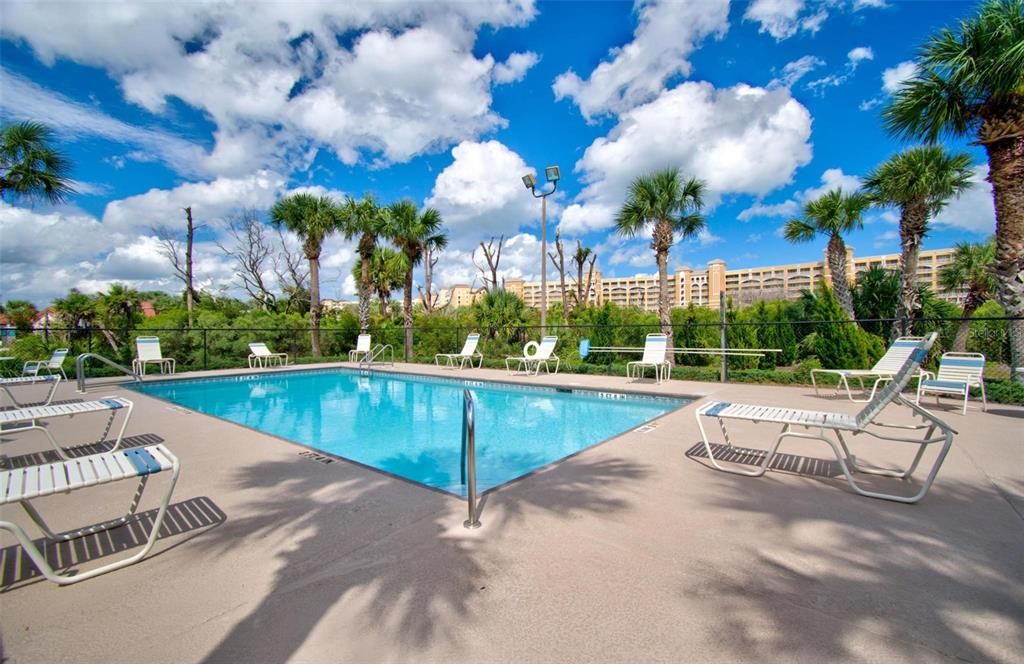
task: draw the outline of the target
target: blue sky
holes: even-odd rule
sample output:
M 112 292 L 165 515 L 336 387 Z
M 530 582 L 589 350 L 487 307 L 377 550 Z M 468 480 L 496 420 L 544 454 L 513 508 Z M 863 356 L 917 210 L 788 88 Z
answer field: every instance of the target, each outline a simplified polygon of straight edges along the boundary
M 539 272 L 539 205 L 520 184 L 523 172 L 558 163 L 564 176 L 549 208 L 549 231 L 596 248 L 605 276 L 655 272 L 648 241 L 619 239 L 610 226 L 633 177 L 671 164 L 708 182 L 707 233 L 673 247 L 672 266 L 702 266 L 715 257 L 737 268 L 818 259 L 826 241 L 793 247 L 777 231 L 805 200 L 836 186 L 853 189 L 862 175 L 902 147 L 881 129 L 879 112 L 901 81 L 913 73 L 913 50 L 932 33 L 973 12 L 975 3 L 874 0 L 696 0 L 689 2 L 440 2 L 346 3 L 309 1 L 300 3 L 6 3 L 0 25 L 0 116 L 3 120 L 38 119 L 51 125 L 72 162 L 80 193 L 59 208 L 0 205 L 0 299 L 27 298 L 41 304 L 73 287 L 96 292 L 119 280 L 141 289 L 178 290 L 153 229 L 180 229 L 186 204 L 203 225 L 197 250 L 197 277 L 211 291 L 239 294 L 232 265 L 217 246 L 231 217 L 242 206 L 264 211 L 284 194 L 304 190 L 341 197 L 369 192 L 385 203 L 405 197 L 441 210 L 452 242 L 436 270 L 441 285 L 479 281 L 472 254 L 480 241 L 502 233 L 509 239 L 502 263 L 504 276 L 534 278 Z M 974 157 L 978 184 L 936 219 L 926 249 L 984 239 L 995 228 L 983 151 L 966 143 L 949 145 Z M 352 244 L 337 236 L 324 246 L 322 288 L 325 297 L 352 297 Z M 898 251 L 894 211 L 877 210 L 847 239 L 859 256 Z

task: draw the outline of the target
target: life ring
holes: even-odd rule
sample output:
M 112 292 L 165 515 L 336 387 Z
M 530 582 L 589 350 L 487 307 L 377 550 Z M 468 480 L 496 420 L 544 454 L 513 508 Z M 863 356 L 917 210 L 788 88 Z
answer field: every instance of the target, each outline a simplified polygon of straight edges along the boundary
M 523 352 L 523 356 L 528 359 L 531 359 L 536 356 L 539 350 L 539 344 L 535 341 L 528 341 L 524 346 Z

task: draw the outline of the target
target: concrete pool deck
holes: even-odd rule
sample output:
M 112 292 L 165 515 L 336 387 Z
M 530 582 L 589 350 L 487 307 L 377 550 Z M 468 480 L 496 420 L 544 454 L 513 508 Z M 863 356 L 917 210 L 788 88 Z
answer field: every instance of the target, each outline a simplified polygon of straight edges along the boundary
M 785 444 L 776 470 L 759 479 L 713 471 L 701 458 L 692 404 L 659 419 L 649 433 L 631 432 L 485 495 L 480 530 L 465 530 L 466 502 L 341 460 L 326 465 L 302 456 L 299 446 L 108 384 L 89 388 L 88 399 L 117 393 L 133 400 L 137 408 L 128 432 L 132 444 L 163 441 L 179 456 L 183 469 L 161 537 L 150 556 L 136 565 L 64 588 L 41 579 L 7 532 L 0 533 L 0 658 L 10 662 L 414 662 L 771 661 L 1021 661 L 1024 639 L 1024 409 L 996 404 L 960 416 L 951 402 L 936 411 L 960 433 L 929 495 L 915 506 L 861 498 L 849 490 L 825 445 Z M 858 403 L 814 397 L 810 388 L 686 382 L 632 384 L 620 376 L 573 375 L 508 378 L 498 370 L 443 371 L 430 366 L 398 364 L 394 371 L 691 396 L 856 413 Z M 129 481 L 35 501 L 56 527 L 77 527 L 113 516 L 131 497 Z M 89 569 L 137 547 L 138 528 L 127 527 L 52 551 L 74 569 Z M 102 432 L 102 417 L 55 420 L 50 428 L 61 441 L 88 443 Z M 0 435 L 9 464 L 24 463 L 46 448 L 42 434 Z M 909 447 L 854 439 L 854 451 L 871 463 L 906 461 Z M 750 445 L 766 444 L 776 427 L 740 427 Z M 4 506 L 1 515 L 37 533 L 18 506 Z M 156 506 L 155 490 L 141 505 L 149 517 Z M 83 398 L 67 383 L 57 398 Z M 878 480 L 888 489 L 899 488 L 897 480 Z

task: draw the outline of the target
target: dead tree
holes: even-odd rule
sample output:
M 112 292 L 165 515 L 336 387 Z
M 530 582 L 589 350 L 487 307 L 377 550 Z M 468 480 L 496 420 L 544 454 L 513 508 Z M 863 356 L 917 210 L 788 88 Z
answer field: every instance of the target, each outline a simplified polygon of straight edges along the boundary
M 271 258 L 273 249 L 268 237 L 266 227 L 261 223 L 255 210 L 245 209 L 228 220 L 228 235 L 235 241 L 230 248 L 218 241 L 217 245 L 227 256 L 231 258 L 241 285 L 251 298 L 257 302 L 262 310 L 267 311 L 273 307 L 275 297 L 266 284 L 267 263 Z
M 308 307 L 310 300 L 307 283 L 309 272 L 304 256 L 299 251 L 293 251 L 279 228 L 280 251 L 272 259 L 275 274 L 282 292 L 287 298 L 287 309 L 292 309 L 293 305 L 299 305 L 299 314 Z
M 556 230 L 554 246 L 555 246 L 555 251 L 548 254 L 555 268 L 559 272 L 561 291 L 561 296 L 563 311 L 563 317 L 567 322 L 570 311 L 568 299 L 568 293 L 566 287 L 566 267 L 565 262 L 564 247 L 560 237 L 560 230 Z
M 432 291 L 433 275 L 433 270 L 439 260 L 437 253 L 439 250 L 433 243 L 427 242 L 424 249 L 423 265 L 424 269 L 424 287 L 417 286 L 424 308 L 427 313 L 433 312 L 437 306 L 439 297 L 439 293 Z
M 180 244 L 173 232 L 164 227 L 153 227 L 152 230 L 161 243 L 161 254 L 170 261 L 177 277 L 182 280 L 184 285 L 189 328 L 193 327 L 193 316 L 194 302 L 200 298 L 194 289 L 193 270 L 193 243 L 195 230 L 202 226 L 194 226 L 191 206 L 184 208 L 186 219 L 186 233 L 185 248 L 183 253 Z
M 575 306 L 585 306 L 589 300 L 590 292 L 592 287 L 597 255 L 590 248 L 582 246 L 581 242 L 577 239 L 577 249 L 572 258 L 573 263 L 575 263 L 577 271 L 576 290 L 575 295 Z M 585 282 L 583 277 L 585 267 L 589 264 L 588 272 Z
M 497 276 L 504 239 L 503 233 L 499 238 L 496 249 L 494 245 L 495 240 L 493 236 L 486 245 L 481 241 L 480 246 L 483 252 L 487 265 L 487 269 L 476 262 L 476 254 L 474 249 L 472 258 L 474 265 L 480 272 L 484 290 L 489 293 L 498 289 L 498 285 Z M 490 272 L 490 278 L 487 277 L 488 268 Z

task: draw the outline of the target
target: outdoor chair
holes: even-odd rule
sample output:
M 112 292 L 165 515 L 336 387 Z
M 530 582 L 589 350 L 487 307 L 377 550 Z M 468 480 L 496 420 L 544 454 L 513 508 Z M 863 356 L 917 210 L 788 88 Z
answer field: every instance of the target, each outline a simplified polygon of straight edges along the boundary
M 506 369 L 509 375 L 520 372 L 539 374 L 539 370 L 542 363 L 548 374 L 552 373 L 549 366 L 549 361 L 554 360 L 556 364 L 554 373 L 557 374 L 560 366 L 560 358 L 553 353 L 558 340 L 558 336 L 545 336 L 539 345 L 532 340 L 525 345 L 522 357 L 512 356 L 505 358 Z M 514 373 L 510 365 L 514 360 L 517 364 L 517 368 Z
M 903 396 L 902 391 L 919 369 L 937 335 L 933 334 L 920 342 L 886 386 L 856 415 L 711 401 L 697 409 L 696 417 L 703 445 L 711 464 L 720 471 L 755 477 L 765 474 L 783 439 L 790 438 L 820 440 L 831 448 L 850 487 L 859 495 L 905 503 L 916 503 L 927 494 L 952 444 L 955 431 L 933 414 Z M 865 466 L 849 451 L 843 432 L 855 436 L 863 434 L 882 440 L 918 445 L 916 455 L 906 470 L 894 470 Z M 886 494 L 862 488 L 855 480 L 853 473 L 864 473 L 903 479 L 911 478 L 928 446 L 940 442 L 941 448 L 921 488 L 913 495 Z M 767 450 L 753 450 L 735 447 L 726 426 L 726 420 L 744 420 L 757 423 L 766 422 L 781 424 L 783 428 Z M 716 458 L 701 418 L 716 418 L 722 430 L 727 451 L 759 456 L 763 459 L 755 470 L 742 468 L 732 464 L 725 466 Z M 876 417 L 893 401 L 906 406 L 923 421 L 919 424 L 905 425 L 888 424 L 876 421 Z M 923 435 L 909 438 L 910 432 L 923 431 Z M 794 431 L 793 427 L 802 427 L 809 432 Z M 886 430 L 898 430 L 892 434 Z
M 0 471 L 0 506 L 19 503 L 51 542 L 72 540 L 127 524 L 136 511 L 150 476 L 170 470 L 171 475 L 143 548 L 133 555 L 75 575 L 57 573 L 44 554 L 22 527 L 10 521 L 0 520 L 0 528 L 11 532 L 36 566 L 46 578 L 61 585 L 76 583 L 138 562 L 148 554 L 155 543 L 167 510 L 179 473 L 179 461 L 168 448 L 161 444 L 152 446 L 85 456 L 58 462 Z M 33 499 L 59 494 L 66 494 L 91 486 L 135 478 L 140 479 L 126 516 L 99 524 L 57 534 L 53 533 L 31 503 Z
M 250 369 L 257 366 L 261 368 L 268 367 L 275 363 L 281 366 L 286 366 L 289 361 L 289 357 L 287 353 L 272 353 L 265 343 L 254 343 L 248 344 L 251 352 L 248 358 L 248 364 Z
M 468 334 L 461 352 L 455 354 L 447 353 L 439 353 L 435 355 L 435 364 L 440 367 L 440 361 L 442 358 L 446 360 L 446 367 L 454 369 L 457 361 L 460 369 L 464 368 L 468 360 L 471 369 L 473 366 L 473 358 L 480 358 L 476 368 L 482 367 L 483 355 L 476 350 L 479 342 L 480 335 L 477 333 Z
M 820 396 L 816 380 L 816 374 L 830 374 L 838 377 L 838 383 L 836 389 L 844 388 L 850 400 L 856 402 L 866 402 L 871 401 L 880 385 L 890 380 L 921 341 L 922 337 L 900 337 L 893 343 L 871 369 L 864 370 L 852 369 L 811 369 L 811 379 L 816 395 Z M 857 379 L 862 392 L 868 392 L 864 384 L 864 379 L 875 378 L 869 394 L 866 399 L 858 399 L 853 396 L 849 382 L 851 378 Z
M 357 347 L 349 352 L 349 362 L 355 362 L 360 361 L 369 357 L 371 352 L 371 335 L 367 334 L 360 334 L 357 339 Z
M 42 431 L 58 454 L 65 459 L 71 458 L 56 440 L 48 427 L 39 424 L 39 420 L 61 417 L 74 417 L 80 415 L 94 413 L 109 413 L 109 420 L 98 442 L 102 442 L 111 428 L 118 412 L 124 410 L 124 418 L 115 440 L 107 452 L 115 451 L 121 446 L 125 432 L 133 411 L 133 403 L 127 399 L 111 396 L 99 400 L 53 405 L 32 406 L 15 409 L 0 411 L 0 426 L 13 424 L 12 428 L 3 428 L 2 433 L 7 434 L 33 430 Z
M 52 375 L 56 372 L 67 381 L 67 377 L 62 367 L 63 363 L 69 352 L 69 348 L 60 348 L 53 351 L 51 357 L 47 360 L 43 360 L 29 361 L 24 363 L 22 373 L 28 376 L 38 376 L 41 370 L 45 370 L 48 374 Z
M 137 356 L 133 361 L 132 366 L 133 372 L 141 376 L 145 375 L 146 367 L 150 364 L 155 364 L 159 366 L 161 374 L 169 373 L 174 375 L 177 364 L 173 358 L 166 358 L 162 356 L 159 337 L 137 337 L 136 342 Z
M 669 377 L 670 365 L 667 359 L 668 337 L 664 334 L 647 334 L 645 341 L 642 360 L 627 362 L 626 369 L 627 378 L 633 377 L 638 380 L 643 377 L 645 367 L 652 367 L 655 371 L 655 377 L 658 384 Z
M 15 407 L 21 407 L 25 405 L 17 399 L 11 391 L 11 388 L 38 385 L 44 383 L 48 383 L 50 388 L 46 397 L 42 403 L 46 406 L 50 404 L 62 377 L 58 374 L 42 374 L 40 375 L 26 376 L 6 378 L 0 378 L 0 387 L 10 400 Z
M 926 393 L 935 393 L 937 405 L 941 394 L 963 397 L 962 414 L 966 414 L 967 404 L 971 387 L 980 387 L 983 411 L 987 410 L 987 401 L 983 376 L 985 364 L 985 355 L 977 353 L 948 352 L 942 355 L 937 375 L 928 371 L 922 371 L 922 376 L 918 383 L 916 403 L 920 404 L 921 396 Z

